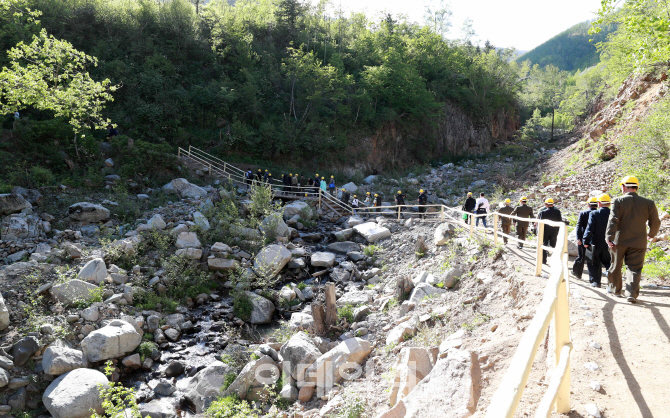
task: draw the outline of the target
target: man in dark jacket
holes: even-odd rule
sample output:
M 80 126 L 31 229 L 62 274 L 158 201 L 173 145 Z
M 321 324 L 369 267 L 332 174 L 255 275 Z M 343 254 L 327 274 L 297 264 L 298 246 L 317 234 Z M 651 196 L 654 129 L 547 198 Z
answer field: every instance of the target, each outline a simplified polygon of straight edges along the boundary
M 469 213 L 474 213 L 475 208 L 476 204 L 476 199 L 474 199 L 472 192 L 467 193 L 467 198 L 464 205 L 463 204 L 462 210 Z M 471 217 L 468 217 L 467 222 L 469 225 L 471 222 Z
M 374 196 L 374 206 L 377 208 L 381 206 L 382 206 L 382 198 L 380 195 L 376 194 Z M 375 212 L 379 212 L 381 210 L 379 209 L 375 209 Z
M 259 168 L 256 174 L 257 179 L 256 180 L 260 182 L 263 181 L 263 173 L 261 169 Z
M 584 267 L 584 263 L 586 262 L 590 272 L 590 263 L 585 257 L 586 248 L 583 244 L 583 239 L 586 228 L 589 221 L 589 216 L 591 212 L 597 210 L 598 206 L 597 198 L 593 197 L 588 200 L 588 210 L 582 211 L 579 214 L 576 228 L 576 232 L 578 251 L 578 256 L 573 265 L 572 271 L 574 276 L 581 279 Z
M 615 198 L 612 203 L 606 234 L 606 239 L 612 255 L 612 264 L 608 273 L 608 292 L 613 293 L 617 296 L 622 296 L 622 266 L 625 260 L 627 268 L 626 283 L 624 295 L 631 304 L 638 298 L 641 275 L 647 244 L 647 237 L 652 238 L 656 236 L 660 227 L 660 221 L 655 203 L 651 200 L 642 197 L 637 194 L 639 183 L 638 179 L 632 176 L 627 176 L 620 183 L 623 196 Z
M 523 196 L 520 200 L 521 205 L 515 208 L 511 215 L 523 218 L 533 218 L 534 216 L 532 208 L 527 205 L 527 198 Z M 516 230 L 517 238 L 522 241 L 525 241 L 527 233 L 529 223 L 524 221 L 516 221 Z M 517 248 L 523 248 L 523 244 L 519 244 Z
M 591 250 L 591 262 L 587 263 L 590 285 L 594 287 L 600 288 L 601 282 L 602 268 L 603 264 L 607 270 L 610 268 L 611 259 L 605 236 L 608 221 L 610 214 L 610 207 L 611 200 L 609 195 L 605 194 L 597 199 L 599 210 L 589 211 L 589 216 L 580 247 Z
M 558 222 L 562 222 L 562 218 L 560 210 L 559 210 L 554 207 L 554 201 L 551 197 L 545 200 L 545 208 L 538 213 L 538 219 L 548 220 Z M 551 226 L 544 224 L 543 245 L 555 248 L 559 229 L 559 227 Z M 548 251 L 543 249 L 543 264 L 547 264 Z
M 399 190 L 395 196 L 395 200 L 396 206 L 400 206 L 397 208 L 398 212 L 399 217 L 401 213 L 404 209 L 405 201 L 405 195 L 402 194 L 402 191 Z
M 341 201 L 345 204 L 348 205 L 350 196 L 350 194 L 347 190 L 343 188 L 342 191 L 341 197 Z
M 428 201 L 428 196 L 426 192 L 422 189 L 421 188 L 417 201 L 418 199 L 420 217 L 423 219 L 425 216 L 426 209 L 427 209 L 425 205 L 427 205 Z
M 512 219 L 504 216 L 500 216 L 502 233 L 508 235 L 510 235 Z M 501 214 L 511 215 L 514 210 L 510 205 L 512 200 L 506 199 L 504 202 L 504 206 L 497 211 Z M 503 240 L 506 245 L 508 241 L 508 238 L 503 235 Z

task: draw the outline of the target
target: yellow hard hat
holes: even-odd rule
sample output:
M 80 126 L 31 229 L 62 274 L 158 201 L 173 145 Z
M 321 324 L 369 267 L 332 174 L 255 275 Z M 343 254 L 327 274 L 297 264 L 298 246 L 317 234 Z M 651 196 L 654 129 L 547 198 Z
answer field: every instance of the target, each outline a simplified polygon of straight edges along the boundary
M 523 196 L 525 197 L 521 197 L 520 202 L 527 202 L 527 197 Z
M 545 203 L 548 204 L 552 205 L 554 204 L 554 200 L 551 198 L 549 198 L 545 200 Z
M 306 198 L 308 195 L 308 193 L 305 193 Z
M 504 203 L 511 203 L 511 201 L 508 197 L 507 199 L 505 199 Z
M 317 178 L 319 175 L 317 172 L 316 174 Z
M 467 196 L 468 194 L 468 196 L 472 196 L 472 192 L 468 192 Z
M 292 172 L 291 174 L 290 172 L 290 176 L 293 176 Z
M 632 176 L 627 176 L 621 180 L 620 184 L 629 187 L 633 186 L 638 187 L 639 187 L 639 181 L 636 177 Z
M 596 204 L 598 200 L 596 197 L 592 197 L 588 199 L 588 203 L 589 205 L 594 204 Z
M 402 192 L 400 190 L 396 193 L 401 194 Z
M 346 189 L 344 188 L 342 188 L 342 191 L 346 191 Z
M 597 198 L 597 201 L 603 203 L 610 203 L 611 201 L 611 197 L 607 194 L 603 194 Z
M 378 197 L 378 194 L 373 195 L 376 197 Z
M 420 189 L 420 193 L 423 193 L 425 191 L 422 189 Z
M 352 196 L 355 198 L 357 198 L 357 195 Z
M 331 178 L 333 178 L 335 177 L 331 175 Z
M 265 171 L 266 172 L 268 172 L 267 168 Z
M 369 194 L 368 195 L 372 193 L 368 192 L 365 194 Z

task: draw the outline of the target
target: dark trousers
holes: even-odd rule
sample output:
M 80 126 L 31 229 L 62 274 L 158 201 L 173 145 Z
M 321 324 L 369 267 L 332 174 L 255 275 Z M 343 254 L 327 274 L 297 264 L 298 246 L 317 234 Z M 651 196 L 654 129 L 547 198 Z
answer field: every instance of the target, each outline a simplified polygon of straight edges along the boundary
M 425 217 L 426 209 L 428 208 L 421 206 L 419 208 L 420 217 L 423 219 Z
M 521 224 L 517 224 L 516 229 L 517 236 L 519 240 L 524 241 L 525 241 L 527 233 L 528 228 L 528 224 L 523 225 Z M 523 248 L 523 244 L 519 244 L 519 248 Z
M 510 235 L 511 225 L 512 224 L 503 224 L 501 226 L 503 234 Z M 503 237 L 503 240 L 506 245 L 508 241 L 508 239 L 507 237 Z
M 591 248 L 593 249 L 592 258 L 592 262 L 587 264 L 588 269 L 589 273 L 589 283 L 596 283 L 599 287 L 601 283 L 602 267 L 603 265 L 608 270 L 611 264 L 611 258 L 608 246 L 595 246 Z
M 584 269 L 584 265 L 586 261 L 585 256 L 586 248 L 582 245 L 578 245 L 578 256 L 573 265 L 572 272 L 576 277 L 581 278 Z
M 621 294 L 623 287 L 621 270 L 624 262 L 625 262 L 627 269 L 624 296 L 629 297 L 638 298 L 642 268 L 643 268 L 646 248 L 634 248 L 630 247 L 616 246 L 616 251 L 609 251 L 612 259 L 610 268 L 608 271 L 608 279 L 610 286 L 614 287 L 613 292 L 616 294 Z
M 543 245 L 546 246 L 550 247 L 555 248 L 557 239 L 557 234 L 555 233 L 552 233 L 544 235 L 543 240 Z M 550 253 L 546 250 L 543 250 L 543 264 L 547 264 L 548 253 Z

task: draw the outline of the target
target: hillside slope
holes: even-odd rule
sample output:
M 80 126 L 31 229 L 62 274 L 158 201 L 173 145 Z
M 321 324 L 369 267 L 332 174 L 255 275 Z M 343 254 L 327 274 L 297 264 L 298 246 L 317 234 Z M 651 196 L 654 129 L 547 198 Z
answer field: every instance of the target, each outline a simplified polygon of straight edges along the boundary
M 587 21 L 575 25 L 521 56 L 516 60 L 520 62 L 528 60 L 533 64 L 539 64 L 540 66 L 553 65 L 562 70 L 569 71 L 584 69 L 597 64 L 600 60 L 596 47 L 597 43 L 605 40 L 608 34 L 617 28 L 613 25 L 606 27 L 599 33 L 594 36 L 588 34 L 591 23 Z

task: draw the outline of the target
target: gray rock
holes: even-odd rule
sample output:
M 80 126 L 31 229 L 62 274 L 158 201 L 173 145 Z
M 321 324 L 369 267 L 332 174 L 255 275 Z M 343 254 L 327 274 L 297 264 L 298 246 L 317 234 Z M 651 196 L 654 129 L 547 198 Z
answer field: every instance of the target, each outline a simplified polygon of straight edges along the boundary
M 176 377 L 184 373 L 185 368 L 183 363 L 179 361 L 173 361 L 166 367 L 165 372 L 166 377 Z
M 292 336 L 290 340 L 283 345 L 280 350 L 280 354 L 285 363 L 284 366 L 285 371 L 289 373 L 291 377 L 299 382 L 303 381 L 305 377 L 305 370 L 315 362 L 322 354 L 312 339 L 307 333 L 299 332 Z
M 369 342 L 359 338 L 350 338 L 340 343 L 333 349 L 322 355 L 310 366 L 305 371 L 306 381 L 315 383 L 317 387 L 325 389 L 330 389 L 336 384 L 343 380 L 347 370 L 351 369 L 351 363 L 361 364 L 365 358 L 369 355 L 372 350 L 372 346 Z
M 32 208 L 32 205 L 22 196 L 18 194 L 0 194 L 0 216 L 5 216 L 11 214 L 20 212 L 25 209 Z
M 31 189 L 26 189 L 18 186 L 12 187 L 12 194 L 16 194 L 21 196 L 33 206 L 38 206 L 43 202 L 43 197 L 41 193 L 37 190 Z
M 357 225 L 354 228 L 355 232 L 362 236 L 370 243 L 374 243 L 381 240 L 391 237 L 391 233 L 389 229 L 379 225 L 374 222 L 368 222 L 363 224 Z
M 335 281 L 336 282 L 346 282 L 350 280 L 351 276 L 351 272 L 346 270 L 342 268 L 336 267 L 338 268 L 334 268 L 330 275 L 331 280 Z
M 14 358 L 14 366 L 22 366 L 27 363 L 30 358 L 35 353 L 39 350 L 39 342 L 36 338 L 31 336 L 27 336 L 18 341 L 13 345 L 12 350 L 12 355 Z
M 9 373 L 3 368 L 4 369 L 0 369 L 0 388 L 8 385 L 10 377 L 9 378 Z
M 108 273 L 104 260 L 101 258 L 96 258 L 91 260 L 81 269 L 76 278 L 80 280 L 93 283 L 99 285 L 103 283 L 107 277 Z
M 60 375 L 79 368 L 86 368 L 87 364 L 82 351 L 72 349 L 67 347 L 50 345 L 44 352 L 42 360 L 42 367 L 45 374 L 54 375 Z
M 359 187 L 354 184 L 356 183 L 350 182 L 340 187 L 351 193 L 352 195 L 356 193 Z
M 463 273 L 459 267 L 453 267 L 446 272 L 442 281 L 445 287 L 449 288 L 453 288 L 461 277 Z
M 236 271 L 240 264 L 237 260 L 229 259 L 211 258 L 207 260 L 209 270 L 214 271 Z
M 273 278 L 284 268 L 291 258 L 291 252 L 282 245 L 274 244 L 275 245 L 270 245 L 262 249 L 256 256 L 254 260 L 254 270 L 257 275 L 264 277 Z
M 318 252 L 311 255 L 310 263 L 314 267 L 333 267 L 335 260 L 335 254 L 327 252 Z
M 72 305 L 75 301 L 88 300 L 91 296 L 91 292 L 95 291 L 98 287 L 96 285 L 79 280 L 74 279 L 67 282 L 53 286 L 50 290 L 51 295 L 59 302 L 65 305 Z
M 19 214 L 14 214 L 6 217 L 2 220 L 0 236 L 3 241 L 14 241 L 27 239 L 44 237 L 46 231 L 45 226 L 48 222 L 43 222 L 38 216 L 23 213 Z
M 356 215 L 354 215 L 349 218 L 345 223 L 345 227 L 348 228 L 353 228 L 353 227 L 364 223 L 365 221 L 360 216 Z
M 161 379 L 155 386 L 153 390 L 156 395 L 161 396 L 169 396 L 173 394 L 176 390 L 176 387 L 168 381 L 164 379 Z
M 370 294 L 366 291 L 361 291 L 355 290 L 346 293 L 340 298 L 337 300 L 336 304 L 339 306 L 351 305 L 356 306 L 366 304 L 370 302 L 371 298 Z
M 101 222 L 109 220 L 110 216 L 110 211 L 102 206 L 87 202 L 82 202 L 71 205 L 68 210 L 70 219 L 83 222 Z
M 10 318 L 9 311 L 5 303 L 5 301 L 1 294 L 0 295 L 0 331 L 5 330 L 10 324 Z
M 208 220 L 201 212 L 197 211 L 193 213 L 193 222 L 200 228 L 205 231 L 209 230 L 211 228 Z
M 284 206 L 283 216 L 285 220 L 290 220 L 294 215 L 307 216 L 311 219 L 313 216 L 313 211 L 311 207 L 307 203 L 300 201 L 295 201 L 291 203 Z
M 434 287 L 426 283 L 420 283 L 412 292 L 409 301 L 418 304 L 426 298 L 438 297 L 442 294 L 446 292 L 446 290 Z
M 14 410 L 24 410 L 26 406 L 27 391 L 25 387 L 21 387 L 7 399 L 7 404 Z
M 121 357 L 135 350 L 140 343 L 142 338 L 132 325 L 127 322 L 120 320 L 112 320 L 108 325 L 90 333 L 81 343 L 82 349 L 88 361 L 92 362 Z
M 336 240 L 341 242 L 346 241 L 352 237 L 354 232 L 354 228 L 350 228 L 335 232 L 332 234 L 334 235 Z
M 298 389 L 294 386 L 290 384 L 286 384 L 282 389 L 280 392 L 280 398 L 285 399 L 290 401 L 294 401 L 298 399 Z
M 141 367 L 142 363 L 140 355 L 137 353 L 131 355 L 126 357 L 122 360 L 122 364 L 126 367 L 133 369 L 138 369 Z
M 289 321 L 289 326 L 291 330 L 309 330 L 313 326 L 314 322 L 312 315 L 306 313 L 300 312 L 293 312 Z
M 245 366 L 233 382 L 223 394 L 224 397 L 237 395 L 241 399 L 246 399 L 249 393 L 256 388 L 262 388 L 267 385 L 270 386 L 274 385 L 280 376 L 279 370 L 271 357 L 264 355 L 257 360 L 250 361 Z
M 197 198 L 204 197 L 208 194 L 204 189 L 196 185 L 190 183 L 185 179 L 184 178 L 173 179 L 171 183 L 173 188 L 177 195 L 181 198 Z M 164 191 L 166 191 L 164 186 Z
M 178 249 L 193 248 L 202 248 L 201 244 L 195 232 L 181 232 L 177 238 L 176 246 Z
M 144 418 L 177 418 L 174 405 L 171 402 L 158 399 L 159 400 L 154 400 L 148 403 L 144 403 L 139 405 L 140 415 Z
M 371 176 L 367 176 L 363 181 L 365 184 L 370 185 L 374 183 L 377 179 L 378 176 L 374 175 L 369 175 Z
M 278 213 L 274 213 L 266 217 L 261 223 L 259 227 L 260 231 L 263 233 L 265 238 L 269 240 L 273 240 L 278 237 L 290 237 L 289 229 L 287 225 L 282 218 L 282 215 Z
M 453 224 L 449 223 L 442 223 L 435 229 L 434 234 L 434 245 L 439 246 L 446 245 L 449 239 L 454 236 L 456 232 L 456 228 Z
M 222 395 L 222 388 L 226 374 L 234 372 L 231 367 L 219 361 L 215 361 L 197 373 L 190 381 L 185 391 L 185 397 L 191 401 L 196 406 L 196 412 L 200 414 L 206 411 L 210 404 L 220 396 Z
M 356 252 L 360 251 L 360 245 L 356 243 L 352 242 L 344 241 L 346 242 L 338 242 L 332 243 L 327 246 L 328 251 L 340 254 L 346 254 L 350 252 Z
M 267 299 L 253 292 L 245 291 L 244 293 L 249 299 L 252 305 L 252 310 L 251 317 L 247 320 L 252 324 L 267 324 L 271 322 L 274 314 L 275 308 L 274 304 Z
M 102 402 L 99 391 L 99 386 L 108 387 L 109 382 L 103 373 L 96 370 L 83 368 L 74 370 L 62 375 L 53 381 L 47 388 L 42 398 L 43 403 L 53 418 L 90 418 L 92 409 L 98 413 L 103 413 Z
M 165 222 L 160 214 L 155 214 L 147 223 L 147 225 L 151 228 L 159 230 L 163 230 L 167 227 Z
M 211 252 L 215 253 L 219 252 L 220 253 L 225 252 L 229 253 L 233 250 L 226 244 L 219 242 L 218 242 L 211 246 Z

